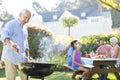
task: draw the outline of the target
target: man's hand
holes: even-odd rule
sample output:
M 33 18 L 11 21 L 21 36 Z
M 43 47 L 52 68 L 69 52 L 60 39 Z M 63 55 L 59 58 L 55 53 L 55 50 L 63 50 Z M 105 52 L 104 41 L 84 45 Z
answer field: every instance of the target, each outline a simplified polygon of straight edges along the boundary
M 19 46 L 15 44 L 13 46 L 12 44 L 12 49 L 17 53 L 19 53 Z
M 33 58 L 31 56 L 30 58 L 26 58 L 26 62 L 35 62 Z

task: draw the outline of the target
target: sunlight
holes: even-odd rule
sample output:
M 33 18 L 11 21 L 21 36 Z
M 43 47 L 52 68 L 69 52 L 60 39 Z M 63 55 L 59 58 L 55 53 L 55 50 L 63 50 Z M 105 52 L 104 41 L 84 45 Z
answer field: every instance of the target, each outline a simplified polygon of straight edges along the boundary
M 22 9 L 26 8 L 32 10 L 33 10 L 32 6 L 32 2 L 35 1 L 36 1 L 46 8 L 49 9 L 52 7 L 54 7 L 57 2 L 58 4 L 58 0 L 28 0 L 30 1 L 26 0 L 3 0 L 3 4 L 5 8 L 6 6 L 7 11 L 12 14 L 16 16 L 14 17 L 18 16 L 19 11 Z M 48 5 L 48 3 L 49 3 L 49 4 Z
M 48 9 L 50 9 L 50 8 L 55 6 L 55 4 L 56 4 L 60 1 L 56 0 L 34 0 L 36 1 L 40 3 L 40 4 Z
M 74 2 L 76 0 L 69 0 L 70 2 Z
M 15 0 L 4 0 L 3 3 L 4 7 L 6 7 L 7 11 L 12 14 L 16 16 L 17 16 L 20 10 L 24 8 L 31 9 L 32 1 L 34 0 L 28 0 L 30 1 L 24 0 L 19 0 L 21 1 Z

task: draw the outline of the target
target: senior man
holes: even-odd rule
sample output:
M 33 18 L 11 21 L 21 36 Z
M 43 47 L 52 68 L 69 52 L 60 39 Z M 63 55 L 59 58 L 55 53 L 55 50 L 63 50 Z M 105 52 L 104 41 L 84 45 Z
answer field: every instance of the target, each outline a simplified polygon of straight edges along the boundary
M 19 14 L 19 18 L 17 19 L 12 20 L 7 23 L 4 27 L 1 33 L 1 39 L 3 43 L 3 46 L 2 59 L 5 63 L 5 70 L 6 76 L 6 80 L 15 80 L 17 71 L 19 75 L 21 79 L 22 80 L 26 80 L 27 76 L 23 73 L 17 69 L 17 64 L 20 62 L 26 62 L 27 60 L 29 58 L 29 53 L 28 40 L 27 41 L 28 36 L 27 29 L 24 25 L 28 22 L 31 16 L 31 12 L 29 10 L 26 9 L 22 10 Z M 27 59 L 26 57 L 27 57 L 28 57 Z

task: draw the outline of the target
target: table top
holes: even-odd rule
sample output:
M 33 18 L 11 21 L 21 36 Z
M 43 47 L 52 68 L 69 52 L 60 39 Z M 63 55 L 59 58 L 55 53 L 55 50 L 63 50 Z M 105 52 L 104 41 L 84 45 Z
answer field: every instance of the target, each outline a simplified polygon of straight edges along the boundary
M 93 65 L 93 62 L 96 61 L 118 61 L 118 59 L 116 58 L 90 58 L 82 57 L 81 59 L 84 64 L 87 65 Z
M 88 60 L 93 61 L 98 60 L 102 61 L 107 60 L 112 60 L 110 61 L 115 60 L 116 60 L 116 61 L 120 59 L 114 58 L 89 58 L 83 57 L 80 59 L 84 60 Z

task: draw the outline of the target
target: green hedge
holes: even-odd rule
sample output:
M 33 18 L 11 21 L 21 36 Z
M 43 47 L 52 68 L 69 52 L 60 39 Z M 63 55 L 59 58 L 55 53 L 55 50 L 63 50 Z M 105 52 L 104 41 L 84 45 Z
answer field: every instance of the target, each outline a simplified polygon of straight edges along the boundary
M 94 35 L 84 36 L 79 39 L 79 41 L 83 43 L 83 47 L 82 45 L 81 52 L 82 50 L 84 57 L 85 55 L 85 54 L 96 50 L 97 48 L 98 43 L 99 39 L 103 39 L 104 40 L 106 44 L 110 44 L 110 42 L 109 41 L 111 37 L 116 37 L 118 39 L 118 43 L 120 46 L 120 29 L 116 30 L 118 31 L 114 30 L 111 34 L 106 34 Z
M 0 57 L 2 53 L 3 45 L 1 41 L 0 40 Z
M 30 50 L 29 48 L 30 54 L 30 56 L 34 58 L 38 57 L 42 57 L 42 54 L 39 52 L 42 52 L 38 50 L 42 50 L 41 49 L 40 45 L 43 38 L 46 37 L 48 37 L 51 41 L 53 37 L 52 31 L 51 33 L 47 28 L 44 27 L 46 26 L 39 26 L 31 25 L 27 25 L 28 27 L 28 38 L 29 46 Z
M 61 53 L 57 53 L 59 54 L 56 54 L 52 57 L 51 62 L 52 63 L 53 63 L 57 64 L 56 69 L 56 71 L 63 71 L 64 69 L 63 64 L 66 64 L 67 62 L 67 58 L 66 60 L 67 56 L 68 55 L 64 55 Z

